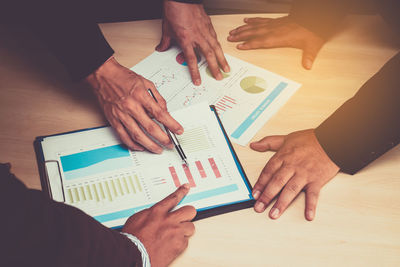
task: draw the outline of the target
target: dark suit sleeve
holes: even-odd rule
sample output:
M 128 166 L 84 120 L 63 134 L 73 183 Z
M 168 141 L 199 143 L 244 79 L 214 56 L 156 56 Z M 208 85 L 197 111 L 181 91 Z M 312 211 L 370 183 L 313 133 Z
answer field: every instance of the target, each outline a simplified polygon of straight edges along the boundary
M 354 174 L 368 164 L 396 145 L 400 143 L 400 53 L 399 53 L 383 66 L 381 70 L 368 80 L 352 98 L 346 102 L 327 119 L 315 130 L 317 138 L 325 151 L 332 160 L 340 167 L 343 172 Z
M 65 67 L 71 78 L 75 81 L 81 80 L 90 74 L 103 64 L 114 52 L 104 37 L 97 23 L 99 14 L 103 14 L 101 20 L 118 21 L 120 15 L 124 21 L 128 18 L 133 19 L 146 19 L 144 16 L 148 13 L 150 8 L 143 8 L 153 5 L 154 12 L 149 18 L 154 18 L 154 14 L 158 14 L 161 8 L 154 5 L 161 5 L 161 1 L 150 1 L 148 2 L 136 0 L 126 0 L 110 1 L 107 3 L 90 0 L 76 1 L 62 1 L 40 0 L 33 1 L 23 0 L 6 0 L 5 6 L 0 12 L 1 16 L 0 21 L 14 21 L 27 24 L 30 28 L 54 54 Z M 201 3 L 201 0 L 175 0 L 186 3 Z M 103 10 L 108 7 L 110 10 Z
M 41 191 L 35 190 L 29 190 L 13 175 L 9 173 L 9 166 L 0 163 L 0 210 L 2 215 L 0 222 L 0 246 L 1 250 L 0 265 L 5 266 L 122 266 L 142 266 L 141 255 L 136 246 L 128 239 L 116 231 L 105 227 L 78 209 L 47 199 Z

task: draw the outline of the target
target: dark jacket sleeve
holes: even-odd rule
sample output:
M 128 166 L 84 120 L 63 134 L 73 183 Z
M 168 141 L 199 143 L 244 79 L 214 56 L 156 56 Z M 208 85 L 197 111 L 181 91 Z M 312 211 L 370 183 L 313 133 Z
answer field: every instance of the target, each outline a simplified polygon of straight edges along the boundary
M 128 239 L 116 231 L 105 227 L 78 209 L 47 199 L 41 191 L 28 189 L 13 175 L 9 173 L 9 166 L 0 163 L 0 210 L 2 215 L 0 222 L 0 246 L 1 250 L 0 265 L 5 266 L 127 266 L 142 266 L 141 255 L 136 246 Z
M 385 64 L 380 71 L 364 84 L 356 94 L 356 95 L 346 102 L 328 118 L 315 130 L 317 138 L 325 151 L 332 160 L 340 167 L 343 172 L 354 174 L 368 164 L 396 145 L 400 143 L 400 53 L 399 53 Z
M 96 21 L 98 13 L 107 13 L 107 10 L 96 10 L 102 8 L 101 4 L 96 1 L 89 0 L 77 1 L 62 1 L 40 0 L 33 1 L 23 0 L 9 0 L 5 2 L 6 8 L 0 14 L 4 15 L 0 20 L 3 21 L 5 16 L 13 20 L 26 23 L 31 29 L 53 53 L 65 67 L 71 78 L 75 81 L 81 80 L 90 74 L 103 64 L 114 52 L 104 37 Z M 128 6 L 140 5 L 144 2 L 137 0 L 129 0 L 134 3 L 128 5 L 126 1 L 110 1 L 115 2 L 109 16 L 105 15 L 111 21 L 119 21 L 112 17 L 118 8 L 122 9 Z M 203 0 L 175 0 L 186 3 L 201 3 Z M 135 14 L 143 20 L 142 16 L 133 10 L 131 19 L 135 19 Z M 144 3 L 146 5 L 157 4 L 161 1 L 152 1 L 155 3 Z M 121 10 L 122 13 L 127 13 L 127 10 Z M 139 6 L 138 10 L 142 10 Z

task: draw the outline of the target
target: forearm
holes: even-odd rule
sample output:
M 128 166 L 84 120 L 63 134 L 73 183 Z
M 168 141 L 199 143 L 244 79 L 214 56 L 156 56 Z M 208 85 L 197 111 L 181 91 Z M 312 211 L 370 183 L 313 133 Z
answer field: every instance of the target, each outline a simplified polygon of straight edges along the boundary
M 5 257 L 0 260 L 9 264 L 4 266 L 27 265 L 40 266 L 141 266 L 141 255 L 136 246 L 129 240 L 118 232 L 105 227 L 78 209 L 47 199 L 42 192 L 35 190 L 29 190 L 19 181 L 13 175 L 9 174 L 7 169 L 4 165 L 0 165 L 0 205 L 3 216 L 0 225 L 1 237 L 0 241 Z
M 354 174 L 368 164 L 396 145 L 400 143 L 400 78 L 399 74 L 400 66 L 400 52 L 383 66 L 381 70 L 376 74 L 362 86 L 355 96 L 346 102 L 316 129 L 316 135 L 321 145 L 330 158 L 340 167 L 343 172 Z

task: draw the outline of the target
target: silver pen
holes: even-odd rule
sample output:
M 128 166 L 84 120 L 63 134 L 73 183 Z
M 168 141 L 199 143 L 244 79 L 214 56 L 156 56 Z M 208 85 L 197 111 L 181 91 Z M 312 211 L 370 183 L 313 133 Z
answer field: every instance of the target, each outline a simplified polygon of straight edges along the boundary
M 174 146 L 181 158 L 184 163 L 188 166 L 187 158 L 180 144 L 178 139 L 175 134 L 168 129 L 164 124 L 163 126 L 167 134 L 172 142 Z M 157 103 L 159 103 L 158 102 L 151 89 L 149 87 L 148 90 L 149 93 Z

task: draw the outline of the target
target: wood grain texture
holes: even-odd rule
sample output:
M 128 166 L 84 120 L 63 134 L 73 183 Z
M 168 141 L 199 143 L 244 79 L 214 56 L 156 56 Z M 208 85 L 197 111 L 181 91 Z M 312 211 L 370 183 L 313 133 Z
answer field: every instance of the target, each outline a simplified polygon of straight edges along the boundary
M 400 150 L 399 145 L 353 176 L 340 174 L 324 187 L 321 193 L 315 221 L 307 222 L 304 218 L 304 194 L 299 196 L 278 221 L 269 220 L 266 214 L 257 214 L 251 209 L 244 210 L 196 222 L 196 232 L 185 253 L 174 262 L 173 266 L 394 266 L 400 266 Z M 32 143 L 36 136 L 96 126 L 105 124 L 105 120 L 98 107 L 95 99 L 85 86 L 70 83 L 60 64 L 29 34 L 18 28 L 12 30 L 1 27 L 0 51 L 0 162 L 12 162 L 14 171 L 29 187 L 39 189 L 40 185 Z M 302 87 L 289 101 L 259 132 L 254 139 L 273 134 L 286 134 L 297 130 L 316 127 L 346 100 L 390 58 L 399 50 L 399 42 L 378 16 L 352 16 L 346 22 L 342 31 L 323 47 L 311 71 L 304 70 L 301 66 L 301 51 L 288 48 L 248 51 L 238 51 L 233 43 L 226 42 L 227 31 L 242 24 L 245 15 L 212 16 L 218 36 L 225 52 L 254 64 L 302 83 Z M 117 59 L 127 67 L 131 67 L 150 54 L 159 41 L 160 33 L 160 20 L 102 24 L 102 30 L 115 51 Z M 257 153 L 248 148 L 235 145 L 236 150 L 253 185 L 260 171 L 273 153 Z

